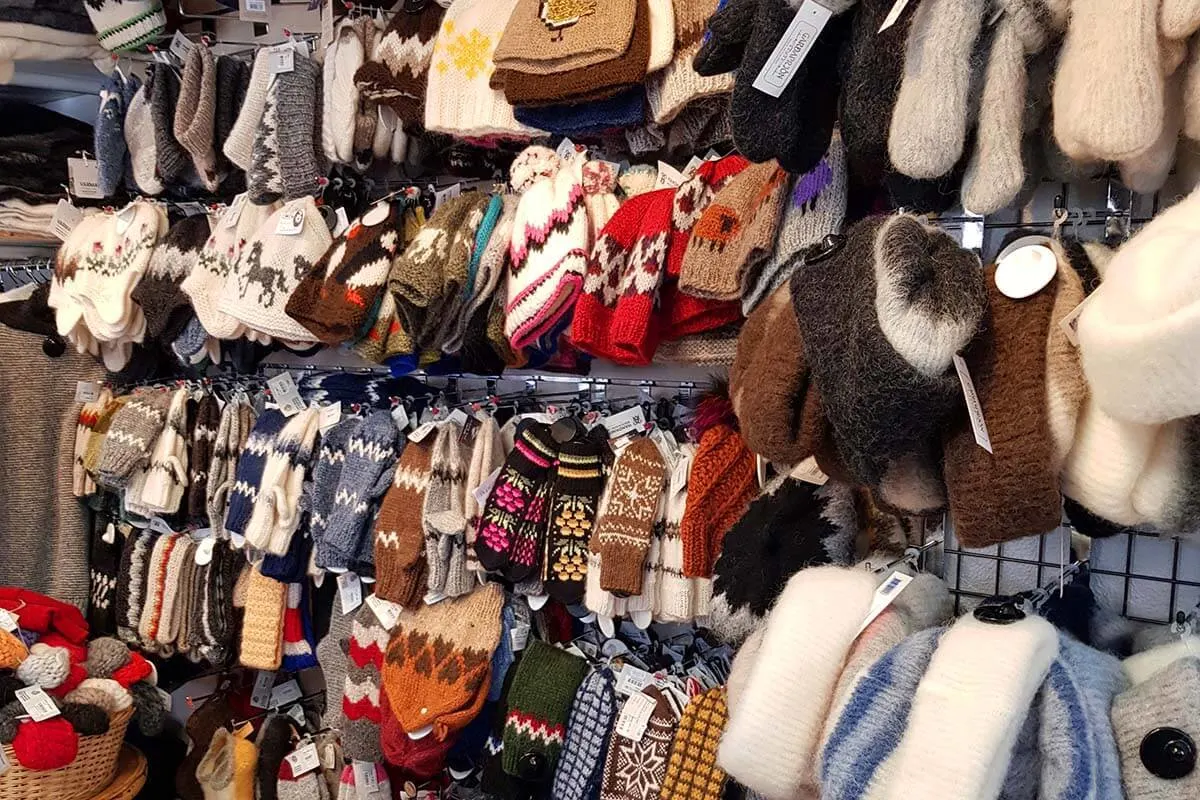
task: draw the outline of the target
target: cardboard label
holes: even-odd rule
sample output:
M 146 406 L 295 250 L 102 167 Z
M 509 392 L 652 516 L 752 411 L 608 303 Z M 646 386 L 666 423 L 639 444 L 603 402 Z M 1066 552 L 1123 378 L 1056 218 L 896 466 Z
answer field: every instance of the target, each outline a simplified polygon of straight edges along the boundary
M 295 679 L 291 679 L 271 689 L 270 695 L 269 708 L 277 708 L 298 701 L 304 695 L 298 683 Z
M 472 495 L 477 505 L 481 508 L 485 505 L 488 498 L 498 478 L 502 468 L 497 468 L 484 479 L 473 491 Z
M 371 762 L 353 761 L 356 792 L 360 798 L 368 798 L 378 792 L 379 784 L 375 764 Z
M 17 632 L 19 626 L 17 618 L 12 613 L 5 609 L 0 609 L 0 628 L 11 633 Z
M 51 223 L 51 232 L 59 239 L 65 241 L 83 218 L 82 212 L 65 199 L 59 199 Z
M 913 580 L 912 576 L 899 572 L 893 572 L 877 589 L 873 598 L 871 606 L 865 619 L 857 632 L 856 636 L 862 633 L 865 629 L 907 586 Z
M 384 599 L 374 594 L 366 599 L 366 602 L 386 630 L 390 630 L 395 627 L 402 609 L 400 605 Z
M 255 681 L 250 700 L 250 705 L 257 708 L 266 709 L 270 707 L 271 692 L 276 676 L 274 671 L 258 670 L 256 676 Z
M 398 405 L 391 410 L 391 415 L 396 425 L 399 432 L 402 432 L 408 428 L 409 424 L 409 417 L 407 412 L 403 405 Z
M 653 684 L 653 674 L 626 663 L 618 674 L 615 689 L 616 693 L 628 696 L 640 694 L 644 688 Z
M 908 4 L 909 0 L 896 0 L 892 7 L 883 21 L 877 33 L 881 33 L 891 27 L 896 23 Z
M 182 32 L 177 30 L 173 36 L 169 48 L 170 52 L 178 58 L 182 63 L 197 44 L 188 39 Z
M 71 188 L 71 193 L 76 197 L 90 199 L 102 199 L 106 197 L 99 187 L 99 162 L 93 159 L 68 158 L 69 181 Z
M 510 629 L 510 647 L 515 652 L 519 652 L 527 647 L 531 628 L 530 624 L 519 624 Z
M 305 209 L 303 204 L 297 204 L 289 213 L 281 214 L 276 226 L 275 233 L 282 235 L 298 235 L 303 231 L 305 223 Z M 295 52 L 289 49 L 288 53 Z
M 285 758 L 292 770 L 293 776 L 297 777 L 317 769 L 321 766 L 321 762 L 316 745 L 309 742 L 291 753 Z
M 446 201 L 460 196 L 462 188 L 461 183 L 457 183 L 444 189 L 435 191 L 435 203 L 434 207 L 435 211 Z
M 240 0 L 239 5 L 239 18 L 241 21 L 258 22 L 270 22 L 271 17 L 270 12 L 270 4 L 269 0 Z
M 1079 347 L 1078 330 L 1078 321 L 1091 294 L 1078 305 L 1060 321 L 1059 325 L 1069 342 L 1075 347 Z
M 89 381 L 77 381 L 76 386 L 75 401 L 86 403 L 94 402 L 99 398 L 100 392 L 100 387 L 97 383 Z
M 15 692 L 16 697 L 27 713 L 36 723 L 60 715 L 59 710 L 53 701 L 39 685 L 20 689 Z
M 829 478 L 818 466 L 815 457 L 811 456 L 792 469 L 791 476 L 799 480 L 816 485 L 821 486 L 828 482 Z
M 318 420 L 320 433 L 324 434 L 331 428 L 340 422 L 342 413 L 341 408 L 341 402 L 337 401 L 320 408 Z
M 436 427 L 436 422 L 429 421 L 422 424 L 409 434 L 409 441 L 418 443 L 425 439 Z
M 460 427 L 466 424 L 468 417 L 465 411 L 460 408 L 456 408 L 448 415 L 448 421 L 459 425 Z
M 646 729 L 650 717 L 655 709 L 656 701 L 650 696 L 639 693 L 630 697 L 625 703 L 619 716 L 615 727 L 617 734 L 631 741 L 640 741 Z
M 352 572 L 346 572 L 337 576 L 337 583 L 343 614 L 348 614 L 356 610 L 363 603 L 361 581 L 358 575 Z
M 118 235 L 123 235 L 132 223 L 136 212 L 135 205 L 131 203 L 116 214 L 116 223 L 115 227 Z
M 976 219 L 965 221 L 962 226 L 961 235 L 961 245 L 964 249 L 973 250 L 978 250 L 982 249 L 984 241 L 984 221 L 982 216 L 978 215 L 973 215 L 968 211 L 963 212 L 969 216 L 976 216 Z
M 811 50 L 822 30 L 832 16 L 831 11 L 813 0 L 805 0 L 798 10 L 796 15 L 753 82 L 754 88 L 776 98 L 782 94 Z
M 630 433 L 641 433 L 645 428 L 646 418 L 640 405 L 612 415 L 604 419 L 603 423 L 608 433 L 610 439 L 615 439 Z
M 975 439 L 978 445 L 990 453 L 993 452 L 981 404 L 979 400 L 965 360 L 958 353 L 952 358 L 961 383 Z
M 271 390 L 274 400 L 285 417 L 290 417 L 303 411 L 306 407 L 299 393 L 291 374 L 286 371 L 273 377 L 266 382 Z

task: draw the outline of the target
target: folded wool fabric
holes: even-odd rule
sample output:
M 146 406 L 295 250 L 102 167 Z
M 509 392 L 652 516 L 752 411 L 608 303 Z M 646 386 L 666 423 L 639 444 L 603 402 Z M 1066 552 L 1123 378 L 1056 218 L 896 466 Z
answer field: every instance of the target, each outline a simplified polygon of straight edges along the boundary
M 108 431 L 104 438 L 97 469 L 96 483 L 110 487 L 121 487 L 127 484 L 135 471 L 148 465 L 152 448 L 164 426 L 172 395 L 164 392 L 147 392 L 134 397 L 119 408 L 111 419 Z
M 723 74 L 706 77 L 699 75 L 692 64 L 700 48 L 707 18 L 721 5 L 715 0 L 673 0 L 675 42 L 673 58 L 664 69 L 650 76 L 647 82 L 647 96 L 651 118 L 656 124 L 663 125 L 673 121 L 690 103 L 729 94 L 733 90 L 734 78 L 733 74 Z
M 425 117 L 424 106 L 428 81 L 427 76 L 434 49 L 434 43 L 446 8 L 437 3 L 427 4 L 420 11 L 395 14 L 377 44 L 374 55 L 356 71 L 354 80 L 363 96 L 392 108 L 406 127 L 423 125 Z
M 214 148 L 214 127 L 217 97 L 217 79 L 216 60 L 208 45 L 193 46 L 184 61 L 182 79 L 173 126 L 174 136 L 191 156 L 194 168 L 205 188 L 214 193 L 220 184 L 216 152 Z
M 220 295 L 219 310 L 260 333 L 291 342 L 312 342 L 316 340 L 313 334 L 286 314 L 286 304 L 302 279 L 329 248 L 332 242 L 328 229 L 311 196 L 286 203 L 267 218 L 242 248 L 242 252 Z M 278 233 L 278 227 L 289 224 L 301 229 L 295 234 Z
M 245 611 L 239 647 L 239 664 L 253 669 L 276 670 L 280 668 L 283 655 L 283 632 L 287 598 L 288 585 L 264 576 L 257 567 L 250 571 L 247 587 Z
M 757 653 L 739 654 L 734 664 L 748 657 L 754 665 L 736 700 L 731 690 L 729 697 L 729 720 L 718 751 L 718 764 L 733 778 L 770 800 L 794 797 L 813 785 L 818 739 L 844 661 L 874 596 L 877 579 L 865 572 L 828 566 L 805 569 L 790 579 L 769 618 Z M 772 719 L 788 718 L 790 724 L 784 728 L 770 723 Z M 811 611 L 814 603 L 821 603 L 826 612 L 815 616 Z
M 499 585 L 491 583 L 466 596 L 408 610 L 401 615 L 389 643 L 382 674 L 387 700 L 402 728 L 409 733 L 433 725 L 432 735 L 443 741 L 475 718 L 486 700 L 491 674 L 491 658 L 501 635 L 500 616 L 505 594 Z
M 522 194 L 516 211 L 510 249 L 510 268 L 507 274 L 506 334 L 515 348 L 526 348 L 551 329 L 570 311 L 581 288 L 586 267 L 589 230 L 582 175 L 583 161 L 577 158 L 558 165 L 551 175 L 535 181 Z
M 427 571 L 422 523 L 424 500 L 430 483 L 434 438 L 427 435 L 421 442 L 408 442 L 395 469 L 391 486 L 383 498 L 375 524 L 374 543 L 374 558 L 377 579 L 376 592 L 380 597 L 406 607 L 414 606 L 425 593 Z
M 854 225 L 827 258 L 809 259 L 794 274 L 791 288 L 808 361 L 821 392 L 822 407 L 829 420 L 840 456 L 856 480 L 877 488 L 884 503 L 910 512 L 936 509 L 945 501 L 932 456 L 933 436 L 961 403 L 961 385 L 950 369 L 953 357 L 973 339 L 986 306 L 986 292 L 976 256 L 958 247 L 952 238 L 908 215 L 868 219 Z M 930 313 L 929 304 L 913 305 L 912 297 L 937 297 L 941 312 Z M 844 292 L 851 270 L 857 269 L 856 292 Z M 940 265 L 936 273 L 928 271 L 933 263 Z M 922 283 L 917 295 L 914 280 Z M 844 291 L 834 292 L 833 281 Z M 864 359 L 864 348 L 874 354 Z
M 519 0 L 512 12 L 493 57 L 498 69 L 514 70 L 533 75 L 550 75 L 588 66 L 618 58 L 628 50 L 634 35 L 638 0 L 622 0 L 604 4 L 588 2 L 544 9 L 538 0 Z
M 657 445 L 647 437 L 634 441 L 619 454 L 613 468 L 608 499 L 604 514 L 598 518 L 593 535 L 603 562 L 600 583 L 603 590 L 626 596 L 641 595 L 644 567 L 648 552 L 657 503 L 665 481 L 665 464 Z
M 521 530 L 527 516 L 537 511 L 534 498 L 548 478 L 558 449 L 548 426 L 540 423 L 530 423 L 520 430 L 483 507 L 475 544 L 476 555 L 481 566 L 488 571 L 510 570 L 513 560 L 521 561 L 521 578 L 532 572 L 534 543 L 527 544 L 522 552 L 518 553 Z
M 505 266 L 508 257 L 516 211 L 519 201 L 516 195 L 504 194 L 493 197 L 477 232 L 474 249 L 468 267 L 470 294 L 463 308 L 459 325 L 443 344 L 444 352 L 458 352 L 462 350 L 471 321 L 477 314 L 486 311 L 506 273 Z M 500 201 L 499 213 L 492 219 L 492 205 L 498 197 Z
M 757 478 L 755 458 L 739 435 L 730 426 L 719 424 L 705 431 L 701 438 L 692 466 L 689 480 L 688 505 L 681 522 L 680 531 L 683 547 L 683 574 L 688 577 L 710 577 L 728 531 L 743 514 L 757 493 Z
M 311 407 L 290 418 L 275 438 L 265 459 L 253 510 L 244 532 L 248 544 L 269 554 L 282 556 L 287 553 L 293 536 L 299 526 L 301 514 L 300 505 L 302 491 L 312 458 L 318 432 L 319 412 L 317 408 Z
M 270 53 L 261 49 L 255 58 L 245 96 L 236 120 L 225 141 L 223 151 L 226 157 L 237 167 L 248 172 L 253 164 L 255 138 L 263 119 L 268 93 L 272 80 L 270 69 Z
M 967 547 L 980 547 L 1053 530 L 1061 521 L 1061 500 L 1046 407 L 1046 345 L 1057 288 L 1057 277 L 1046 287 L 1028 299 L 1014 300 L 1007 297 L 996 287 L 996 267 L 985 270 L 989 309 L 984 328 L 964 354 L 982 408 L 992 445 L 990 453 L 977 444 L 969 422 L 963 418 L 948 436 L 943 452 L 946 489 L 956 535 Z
M 474 576 L 467 573 L 466 564 L 464 494 L 467 467 L 460 443 L 461 427 L 453 422 L 446 422 L 439 426 L 435 436 L 430 465 L 430 479 L 422 510 L 422 522 L 428 568 L 427 585 L 430 592 L 456 597 L 470 592 L 476 585 Z
M 182 282 L 195 268 L 211 232 L 207 215 L 202 214 L 184 218 L 172 226 L 154 249 L 145 274 L 131 292 L 132 300 L 140 305 L 146 320 L 146 332 L 153 338 L 169 341 L 174 339 L 182 330 L 192 312 L 187 295 L 181 289 Z
M 223 525 L 225 532 L 240 535 L 244 534 L 260 494 L 260 486 L 267 457 L 272 451 L 276 438 L 287 423 L 287 419 L 279 410 L 270 409 L 258 417 L 238 457 L 236 470 L 232 476 L 233 482 L 227 492 L 227 511 Z
M 530 644 L 513 671 L 513 682 L 506 695 L 508 708 L 503 730 L 502 768 L 508 774 L 538 783 L 547 783 L 552 779 L 565 738 L 567 724 L 574 697 L 587 671 L 587 661 L 536 639 Z M 536 775 L 522 768 L 522 763 L 537 763 Z
M 116 52 L 139 49 L 157 38 L 166 27 L 166 19 L 161 0 L 100 0 L 86 3 L 85 7 L 95 28 L 98 40 L 105 49 Z

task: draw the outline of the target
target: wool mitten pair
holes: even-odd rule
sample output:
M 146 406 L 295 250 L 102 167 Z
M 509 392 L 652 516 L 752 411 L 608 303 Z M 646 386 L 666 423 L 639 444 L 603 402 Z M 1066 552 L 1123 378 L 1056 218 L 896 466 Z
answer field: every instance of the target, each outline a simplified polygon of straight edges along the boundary
M 593 797 L 599 789 L 607 751 L 618 709 L 615 687 L 615 678 L 611 669 L 606 668 L 591 671 L 579 685 L 570 710 L 562 752 L 554 776 L 552 795 L 556 797 Z
M 566 734 L 566 728 L 575 695 L 588 670 L 585 660 L 538 640 L 528 647 L 514 670 L 510 671 L 512 684 L 506 693 L 507 708 L 502 737 L 502 767 L 506 774 L 539 783 L 549 782 L 553 777 Z
M 628 445 L 618 456 L 614 465 L 606 505 L 595 526 L 594 536 L 603 565 L 600 580 L 601 589 L 621 595 L 634 596 L 641 594 L 644 565 L 650 546 L 650 539 L 658 502 L 665 482 L 665 464 L 657 445 L 648 438 L 640 438 Z
M 380 761 L 383 757 L 380 741 L 381 703 L 386 701 L 381 695 L 382 680 L 381 675 L 389 640 L 389 633 L 369 605 L 365 603 L 355 613 L 347 643 L 344 686 L 340 703 L 341 720 L 337 726 L 341 730 L 343 751 L 346 758 L 359 761 Z
M 136 470 L 148 465 L 152 448 L 162 431 L 173 395 L 163 392 L 146 392 L 135 396 L 119 408 L 113 416 L 101 448 L 98 466 L 97 482 L 105 487 L 118 488 L 126 486 Z
M 360 554 L 369 549 L 366 542 L 372 512 L 392 483 L 401 439 L 389 411 L 376 411 L 339 432 L 330 443 L 331 451 L 323 473 L 332 473 L 334 484 L 331 504 L 325 506 L 327 515 L 320 538 L 314 533 L 314 538 L 326 552 L 319 564 L 353 569 L 361 561 Z M 314 494 L 321 490 L 314 476 Z
M 237 400 L 226 403 L 222 411 L 209 468 L 208 482 L 205 492 L 205 511 L 215 536 L 222 538 L 226 536 L 225 522 L 232 488 L 235 482 L 239 458 L 257 421 L 250 406 Z
M 475 586 L 474 576 L 467 573 L 466 564 L 464 491 L 466 468 L 459 440 L 461 429 L 454 421 L 440 425 L 435 435 L 430 466 L 430 481 L 425 497 L 422 512 L 426 560 L 428 564 L 428 591 L 454 597 L 466 594 Z
M 264 576 L 257 567 L 250 571 L 246 589 L 245 610 L 239 649 L 239 664 L 253 669 L 279 670 L 283 655 L 284 619 L 287 608 L 288 584 Z
M 149 465 L 144 472 L 136 476 L 127 490 L 126 500 L 135 497 L 138 504 L 151 512 L 173 514 L 179 510 L 188 480 L 188 449 L 187 445 L 188 407 L 190 393 L 185 389 L 180 389 L 173 393 L 163 429 L 154 445 Z
M 552 476 L 551 502 L 547 535 L 546 562 L 544 583 L 547 594 L 566 604 L 579 603 L 584 596 L 587 565 L 588 544 L 596 521 L 597 507 L 604 485 L 601 451 L 603 444 L 591 436 L 563 443 L 559 448 L 558 461 Z
M 558 448 L 547 425 L 537 422 L 528 424 L 518 432 L 513 449 L 508 456 L 484 507 L 475 544 L 476 554 L 482 567 L 489 571 L 502 571 L 510 580 L 519 581 L 534 573 L 538 565 L 537 558 L 540 532 L 536 528 L 537 521 L 545 519 L 546 509 L 536 501 L 539 490 L 548 479 L 555 460 Z
M 319 413 L 315 407 L 311 407 L 292 417 L 280 431 L 264 461 L 258 492 L 251 515 L 244 532 L 248 544 L 271 555 L 283 555 L 287 553 L 293 536 L 299 526 L 301 516 L 300 501 L 304 482 L 312 457 L 318 431 Z
M 406 12 L 394 15 L 376 46 L 374 55 L 355 72 L 354 81 L 363 96 L 392 108 L 406 128 L 423 126 L 427 75 L 434 48 L 434 44 L 445 10 L 439 3 L 427 4 L 417 13 Z
M 476 431 L 469 462 L 464 489 L 464 515 L 466 519 L 465 536 L 466 558 L 466 570 L 473 574 L 482 574 L 484 570 L 476 555 L 476 541 L 481 519 L 483 504 L 476 500 L 475 491 L 491 474 L 504 465 L 505 452 L 499 426 L 491 415 L 486 415 Z
M 420 601 L 427 587 L 427 569 L 422 522 L 425 497 L 430 484 L 434 439 L 428 435 L 419 442 L 409 442 L 396 466 L 391 485 L 384 497 L 375 523 L 374 544 L 374 560 L 377 580 L 376 593 L 382 598 L 410 608 Z
M 642 692 L 654 702 L 654 706 L 641 736 L 635 740 L 627 738 L 614 731 L 605 761 L 600 792 L 602 798 L 618 798 L 660 795 L 666 777 L 667 763 L 678 720 L 678 713 L 663 691 L 651 685 Z

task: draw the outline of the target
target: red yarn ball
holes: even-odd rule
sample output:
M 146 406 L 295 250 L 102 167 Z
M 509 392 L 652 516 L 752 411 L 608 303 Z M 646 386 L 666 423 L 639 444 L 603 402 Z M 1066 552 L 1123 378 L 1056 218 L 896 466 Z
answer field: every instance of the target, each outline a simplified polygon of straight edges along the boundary
M 69 721 L 59 716 L 39 722 L 27 721 L 20 724 L 12 746 L 18 762 L 27 769 L 38 771 L 58 769 L 75 761 L 78 749 L 78 735 Z

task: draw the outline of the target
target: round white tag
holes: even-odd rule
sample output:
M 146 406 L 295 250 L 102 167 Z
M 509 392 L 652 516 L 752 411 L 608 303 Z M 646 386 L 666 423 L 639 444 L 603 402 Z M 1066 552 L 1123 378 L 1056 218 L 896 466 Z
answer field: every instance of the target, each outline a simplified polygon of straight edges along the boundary
M 527 597 L 528 604 L 532 610 L 536 611 L 541 609 L 548 601 L 548 595 L 542 594 L 544 595 L 536 595 Z
M 1030 244 L 1012 250 L 1004 254 L 998 262 L 995 277 L 996 286 L 1004 296 L 1014 299 L 1022 299 L 1032 296 L 1044 288 L 1053 280 L 1058 268 L 1056 256 L 1050 248 L 1042 244 Z

